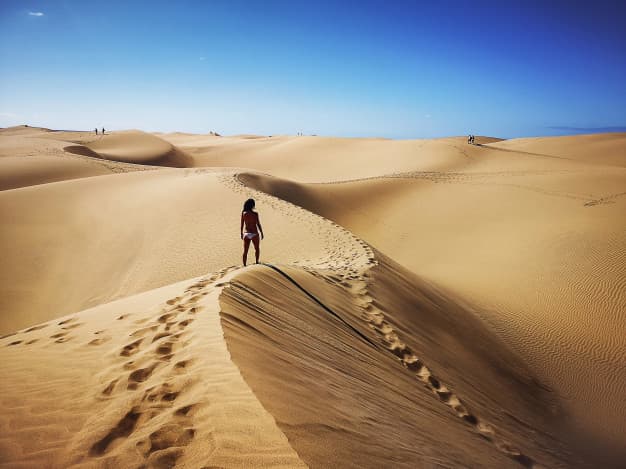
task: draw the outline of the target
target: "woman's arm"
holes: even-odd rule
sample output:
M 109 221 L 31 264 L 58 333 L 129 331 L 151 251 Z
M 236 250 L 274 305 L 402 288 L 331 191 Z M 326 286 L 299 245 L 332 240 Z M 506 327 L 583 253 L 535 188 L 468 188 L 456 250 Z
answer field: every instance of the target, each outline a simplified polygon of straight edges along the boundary
M 257 225 L 259 229 L 261 237 L 262 240 L 264 237 L 263 230 L 260 222 L 260 218 L 258 214 L 257 215 Z
M 241 239 L 243 239 L 243 235 L 244 221 L 244 215 L 242 211 L 241 218 L 240 231 L 240 235 Z

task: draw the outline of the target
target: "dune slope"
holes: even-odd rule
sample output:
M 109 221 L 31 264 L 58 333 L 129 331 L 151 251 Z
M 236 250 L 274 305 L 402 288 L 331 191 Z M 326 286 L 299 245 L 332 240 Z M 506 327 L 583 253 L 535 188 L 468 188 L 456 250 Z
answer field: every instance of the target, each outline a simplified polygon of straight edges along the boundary
M 28 127 L 22 127 L 17 129 L 13 128 L 0 130 L 0 190 L 8 190 L 28 186 L 53 182 L 136 170 L 142 168 L 131 165 L 105 161 L 99 158 L 86 157 L 69 153 L 63 150 L 69 141 L 58 137 L 88 139 L 93 137 L 81 133 L 53 132 L 48 130 Z
M 600 134 L 581 135 L 566 137 L 547 137 L 521 138 L 493 143 L 487 146 L 509 151 L 552 156 L 621 167 L 626 167 L 626 153 L 624 149 L 626 145 L 626 133 L 604 133 Z
M 72 145 L 65 147 L 65 151 L 81 155 L 128 163 L 173 167 L 187 167 L 192 165 L 192 158 L 181 150 L 156 136 L 139 131 L 127 131 L 102 135 L 90 142 L 82 145 Z
M 218 288 L 215 284 L 228 278 L 228 268 L 215 273 L 134 296 L 29 328 L 0 341 L 2 381 L 0 391 L 3 408 L 0 437 L 0 467 L 22 468 L 39 467 L 67 468 L 108 467 L 201 467 L 209 464 L 215 467 L 304 467 L 271 416 L 263 409 L 230 360 L 219 323 Z
M 524 169 L 501 171 L 508 163 L 495 160 L 478 162 L 481 172 L 421 172 L 335 184 L 301 184 L 257 174 L 243 174 L 239 177 L 246 183 L 297 204 L 338 222 L 411 269 L 480 306 L 481 316 L 497 330 L 503 339 L 529 361 L 540 377 L 569 399 L 568 409 L 577 416 L 575 426 L 594 455 L 612 454 L 616 460 L 622 457 L 626 415 L 619 396 L 626 385 L 626 343 L 622 331 L 626 329 L 626 220 L 623 216 L 625 199 L 620 191 L 626 185 L 626 173 L 621 169 L 597 165 L 580 170 L 578 161 L 573 168 L 531 171 L 538 163 L 528 159 Z M 581 366 L 587 370 L 588 379 L 578 379 Z
M 0 130 L 0 172 L 4 161 L 6 188 L 0 194 L 0 244 L 4 261 L 0 270 L 0 467 L 382 467 L 620 467 L 624 459 L 624 415 L 626 302 L 625 169 L 620 166 L 620 136 L 555 140 L 542 148 L 481 137 L 473 147 L 462 138 L 410 141 L 300 137 L 222 137 L 170 134 L 157 137 L 132 131 L 96 138 L 93 134 L 22 128 Z M 243 200 L 254 196 L 266 234 L 261 257 L 265 264 L 240 268 L 239 216 Z M 187 168 L 162 168 L 170 156 Z M 76 155 L 63 150 L 66 146 L 81 146 Z
M 562 467 L 583 464 L 569 453 L 561 441 L 565 421 L 549 392 L 534 381 L 528 369 L 466 311 L 432 289 L 425 288 L 384 262 L 362 277 L 337 275 L 337 271 L 309 271 L 280 266 L 271 268 L 255 267 L 234 278 L 221 296 L 223 325 L 231 356 L 265 408 L 270 411 L 298 454 L 310 467 L 327 467 L 341 460 L 341 467 L 426 467 L 445 461 L 445 465 L 480 467 Z M 389 281 L 377 289 L 386 295 L 373 296 L 366 286 L 375 277 Z M 420 315 L 387 308 L 404 307 L 409 303 Z
M 135 172 L 61 182 L 0 192 L 0 237 L 6 268 L 0 269 L 0 333 L 5 333 L 119 298 L 196 276 L 240 261 L 239 216 L 242 204 L 248 194 L 230 173 L 218 173 L 204 169 L 192 170 L 169 170 Z M 261 219 L 271 227 L 267 234 L 273 242 L 264 244 L 264 255 L 282 262 L 317 258 L 321 253 L 338 249 L 338 240 L 310 224 L 303 211 L 293 206 L 286 211 L 272 209 L 273 199 L 268 199 Z
M 180 467 L 260 465 L 266 467 L 327 466 L 330 461 L 343 461 L 345 466 L 376 467 L 390 461 L 399 466 L 472 464 L 499 467 L 565 467 L 583 464 L 555 434 L 565 421 L 552 394 L 533 379 L 532 373 L 469 312 L 453 300 L 408 274 L 345 230 L 291 204 L 238 186 L 230 173 L 231 188 L 237 196 L 254 195 L 267 210 L 285 214 L 284 224 L 297 219 L 308 228 L 298 241 L 322 246 L 317 255 L 286 265 L 225 269 L 32 327 L 1 339 L 4 411 L 3 463 L 12 467 L 27 467 L 45 462 L 55 467 L 103 467 L 147 464 L 154 467 Z M 225 343 L 219 325 L 220 313 L 226 337 Z

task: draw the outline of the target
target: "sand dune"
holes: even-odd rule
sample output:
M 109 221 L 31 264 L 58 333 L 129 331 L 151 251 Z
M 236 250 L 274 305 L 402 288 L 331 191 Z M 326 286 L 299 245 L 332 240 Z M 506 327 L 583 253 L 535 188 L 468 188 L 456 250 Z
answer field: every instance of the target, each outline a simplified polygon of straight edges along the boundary
M 27 125 L 21 125 L 17 126 L 3 128 L 0 128 L 0 135 L 5 136 L 17 136 L 32 135 L 36 134 L 39 136 L 43 133 L 51 132 L 51 130 L 46 128 L 29 126 Z
M 219 324 L 215 282 L 228 272 L 223 270 L 212 275 L 186 281 L 36 326 L 2 341 L 2 393 L 3 413 L 0 443 L 0 463 L 4 467 L 131 467 L 147 464 L 151 467 L 200 467 L 209 461 L 215 466 L 232 467 L 259 465 L 266 467 L 304 467 L 271 416 L 263 409 L 230 360 Z
M 472 163 L 472 154 L 480 152 L 480 148 L 467 145 L 465 137 L 430 140 L 410 140 L 398 141 L 382 139 L 362 139 L 288 136 L 252 139 L 233 137 L 201 137 L 189 139 L 163 136 L 167 140 L 191 154 L 196 166 L 249 168 L 303 182 L 317 182 L 355 179 L 416 170 L 434 170 L 441 171 L 464 167 Z
M 505 467 L 532 466 L 540 460 L 555 468 L 578 460 L 550 433 L 563 424 L 553 397 L 533 380 L 529 371 L 474 316 L 432 288 L 412 278 L 348 232 L 323 219 L 278 200 L 255 194 L 265 207 L 285 215 L 285 224 L 299 216 L 317 231 L 316 241 L 329 248 L 302 266 L 255 266 L 242 271 L 227 269 L 36 326 L 2 339 L 3 375 L 8 378 L 2 390 L 12 435 L 49 434 L 45 445 L 35 448 L 10 435 L 1 441 L 8 464 L 18 461 L 26 466 L 53 460 L 59 467 L 148 464 L 157 467 L 215 465 L 230 467 L 247 464 L 294 467 L 301 461 L 316 468 L 346 457 L 346 467 L 377 467 L 386 460 L 408 467 L 441 461 Z M 24 376 L 23 354 L 33 361 L 40 377 L 47 368 L 54 371 L 46 385 Z M 409 303 L 424 308 L 422 318 L 401 312 Z M 542 430 L 529 442 L 516 428 L 522 420 L 526 431 Z M 224 321 L 226 344 L 217 325 L 219 310 Z M 496 410 L 493 400 L 509 409 L 511 417 Z M 63 413 L 67 401 L 73 402 L 73 413 Z M 254 395 L 243 382 L 234 364 L 238 365 Z M 25 407 L 30 410 L 24 420 L 16 414 Z M 368 290 L 370 279 L 382 295 Z M 233 356 L 234 365 L 225 354 L 225 343 Z M 321 297 L 327 307 L 311 301 Z M 68 395 L 68 401 L 56 399 L 57 395 Z M 465 373 L 470 366 L 478 372 Z
M 129 163 L 173 167 L 187 167 L 192 165 L 192 159 L 184 152 L 156 136 L 139 131 L 127 131 L 103 135 L 91 142 L 83 145 L 71 145 L 64 149 L 69 152 L 81 155 Z
M 222 137 L 176 133 L 154 136 L 136 131 L 115 133 L 99 139 L 87 132 L 59 132 L 24 127 L 0 130 L 0 244 L 4 263 L 0 273 L 0 400 L 0 467 L 527 467 L 619 467 L 624 459 L 625 318 L 626 305 L 625 170 L 620 166 L 624 139 L 618 135 L 571 137 L 523 142 L 481 137 L 473 147 L 463 137 L 409 141 L 304 137 Z M 240 204 L 249 196 L 255 197 L 267 237 L 262 243 L 262 265 L 241 268 L 239 229 Z
M 0 130 L 0 190 L 4 190 L 73 179 L 146 169 L 142 166 L 105 161 L 98 154 L 86 152 L 82 155 L 69 153 L 64 149 L 70 144 L 92 142 L 95 137 L 92 133 L 84 132 L 51 131 L 46 129 L 21 126 Z
M 163 170 L 111 175 L 24 188 L 0 193 L 0 211 L 4 220 L 10 220 L 0 233 L 0 243 L 5 249 L 4 260 L 12 268 L 0 270 L 0 310 L 13 312 L 0 317 L 0 334 L 129 295 L 200 275 L 204 272 L 240 262 L 239 215 L 245 195 L 230 173 L 221 174 L 206 170 Z M 266 209 L 262 221 L 275 228 L 268 231 L 270 242 L 263 250 L 268 257 L 285 262 L 294 262 L 302 257 L 302 243 L 316 233 L 304 222 L 284 230 L 279 228 L 290 220 L 298 220 L 302 217 L 297 210 L 287 215 Z M 331 239 L 324 244 L 311 240 L 305 251 L 308 259 L 333 248 Z
M 493 169 L 493 173 L 417 174 L 396 178 L 380 178 L 340 184 L 300 184 L 256 174 L 239 176 L 247 184 L 290 201 L 336 221 L 390 255 L 409 268 L 480 306 L 480 316 L 497 330 L 506 342 L 528 360 L 540 377 L 569 399 L 568 410 L 577 416 L 576 425 L 584 440 L 619 453 L 625 428 L 626 410 L 619 402 L 626 384 L 626 344 L 623 332 L 626 328 L 626 219 L 621 215 L 625 198 L 613 194 L 626 184 L 626 172 L 600 170 L 580 172 L 535 174 L 531 172 L 505 175 Z M 582 366 L 588 379 L 579 379 Z M 586 192 L 587 187 L 594 186 L 595 194 Z
M 491 467 L 534 467 L 535 463 L 555 467 L 574 463 L 561 444 L 563 420 L 549 393 L 534 380 L 528 370 L 464 308 L 385 261 L 360 277 L 338 275 L 337 271 L 311 271 L 280 266 L 281 275 L 260 266 L 236 276 L 220 298 L 225 334 L 234 361 L 265 407 L 270 411 L 298 454 L 310 467 L 328 467 L 340 459 L 343 467 L 424 467 L 443 460 L 450 466 Z M 277 291 L 285 293 L 277 303 L 267 304 L 265 298 Z M 520 435 L 540 429 L 532 443 Z M 407 304 L 422 314 L 405 314 Z M 524 422 L 524 430 L 519 431 L 520 420 Z M 369 288 L 377 283 L 376 292 Z
M 39 156 L 26 158 L 20 157 L 0 157 L 0 191 L 5 190 L 59 181 L 107 174 L 111 173 L 106 167 L 98 166 L 79 160 L 62 160 L 57 157 Z
M 552 156 L 583 161 L 590 163 L 626 167 L 626 153 L 623 149 L 626 145 L 626 133 L 607 133 L 603 134 L 581 135 L 567 137 L 556 137 L 522 138 L 508 140 L 488 145 L 494 148 Z

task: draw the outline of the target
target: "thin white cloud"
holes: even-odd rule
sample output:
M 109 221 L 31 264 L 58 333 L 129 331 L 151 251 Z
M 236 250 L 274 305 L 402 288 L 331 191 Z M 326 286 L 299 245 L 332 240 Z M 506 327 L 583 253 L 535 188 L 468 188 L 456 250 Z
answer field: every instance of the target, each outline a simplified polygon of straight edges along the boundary
M 44 16 L 44 13 L 42 12 L 32 12 L 30 11 L 29 10 L 28 15 L 33 16 L 40 17 Z
M 205 57 L 199 57 L 200 62 L 201 61 L 204 61 L 205 59 Z

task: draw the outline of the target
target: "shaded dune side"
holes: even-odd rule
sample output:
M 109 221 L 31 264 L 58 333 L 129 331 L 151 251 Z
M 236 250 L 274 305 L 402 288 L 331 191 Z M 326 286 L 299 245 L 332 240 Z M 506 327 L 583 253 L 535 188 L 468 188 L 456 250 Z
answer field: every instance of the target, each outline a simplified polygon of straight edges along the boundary
M 182 150 L 160 138 L 153 135 L 138 131 L 128 131 L 101 136 L 88 144 L 66 146 L 64 150 L 78 155 L 98 158 L 128 163 L 172 167 L 193 167 L 193 158 Z
M 220 297 L 222 324 L 231 356 L 265 408 L 270 411 L 298 454 L 311 467 L 328 467 L 340 459 L 343 467 L 412 467 L 437 464 L 477 467 L 584 467 L 556 437 L 563 421 L 552 394 L 536 381 L 525 365 L 492 336 L 468 310 L 419 281 L 386 259 L 370 271 L 352 279 L 337 272 L 280 266 L 255 266 L 235 276 Z M 368 283 L 379 283 L 376 295 L 368 293 Z
M 568 172 L 554 171 L 535 174 L 534 164 L 519 174 L 502 172 L 499 165 L 484 166 L 492 174 L 433 174 L 395 179 L 383 178 L 340 184 L 302 184 L 258 174 L 240 174 L 239 178 L 247 184 L 291 201 L 342 224 L 375 245 L 413 271 L 423 275 L 481 306 L 479 313 L 545 382 L 549 382 L 563 398 L 563 404 L 571 415 L 568 431 L 578 447 L 585 448 L 591 458 L 604 467 L 618 467 L 625 456 L 623 390 L 626 383 L 624 326 L 626 322 L 626 218 L 620 216 L 623 211 L 624 168 L 588 165 L 583 173 L 576 163 Z M 613 198 L 603 196 L 602 192 L 616 194 Z

